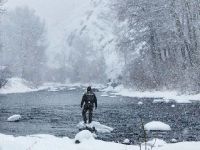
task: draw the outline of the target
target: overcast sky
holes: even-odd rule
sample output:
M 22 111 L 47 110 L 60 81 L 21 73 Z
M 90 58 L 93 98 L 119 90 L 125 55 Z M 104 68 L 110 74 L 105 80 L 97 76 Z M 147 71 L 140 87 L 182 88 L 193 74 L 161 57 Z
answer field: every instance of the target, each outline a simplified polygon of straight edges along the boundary
M 6 6 L 9 10 L 10 8 L 14 8 L 17 6 L 28 6 L 31 8 L 35 9 L 37 14 L 44 18 L 47 22 L 48 24 L 52 24 L 57 23 L 65 19 L 79 7 L 80 7 L 80 1 L 82 0 L 8 0 L 7 4 L 6 2 Z

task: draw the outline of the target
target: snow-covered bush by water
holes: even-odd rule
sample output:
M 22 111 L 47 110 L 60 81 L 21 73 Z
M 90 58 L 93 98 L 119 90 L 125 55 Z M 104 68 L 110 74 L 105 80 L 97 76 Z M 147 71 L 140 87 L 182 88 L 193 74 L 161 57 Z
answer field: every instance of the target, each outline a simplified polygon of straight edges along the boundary
M 145 130 L 149 131 L 153 130 L 151 131 L 167 131 L 171 130 L 171 127 L 169 125 L 159 121 L 154 121 L 150 122 L 144 125 Z
M 15 77 L 16 78 L 12 78 L 8 79 L 8 81 L 5 86 L 0 89 L 0 94 L 4 94 L 17 93 L 23 93 L 28 92 L 37 91 L 37 90 L 33 88 L 29 82 L 23 79 Z

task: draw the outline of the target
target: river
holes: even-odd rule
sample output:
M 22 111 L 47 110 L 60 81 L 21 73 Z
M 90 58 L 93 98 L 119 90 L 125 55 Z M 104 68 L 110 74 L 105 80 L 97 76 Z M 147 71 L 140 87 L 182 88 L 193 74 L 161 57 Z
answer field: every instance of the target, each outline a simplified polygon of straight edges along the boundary
M 171 126 L 172 130 L 167 132 L 152 133 L 148 133 L 148 138 L 157 137 L 162 138 L 169 142 L 174 138 L 178 141 L 200 141 L 200 103 L 195 102 L 188 104 L 178 104 L 174 102 L 164 103 L 153 103 L 153 98 L 131 98 L 119 96 L 101 96 L 103 92 L 96 92 L 98 103 L 98 109 L 94 111 L 94 120 L 106 125 L 114 128 L 113 133 L 98 134 L 98 138 L 107 141 L 121 142 L 126 138 L 130 139 L 132 143 L 137 143 L 142 136 L 143 138 L 141 127 L 141 119 L 145 123 L 155 120 L 165 122 Z M 82 121 L 80 103 L 82 95 L 85 89 L 81 88 L 71 89 L 67 87 L 59 91 L 46 91 L 48 90 L 27 93 L 15 94 L 0 95 L 0 133 L 18 136 L 34 134 L 50 134 L 61 137 L 66 136 L 73 138 L 78 131 L 77 124 Z M 14 114 L 21 114 L 23 119 L 18 122 L 6 122 L 7 118 Z M 144 105 L 138 105 L 138 101 L 142 101 Z M 172 107 L 173 104 L 176 107 Z

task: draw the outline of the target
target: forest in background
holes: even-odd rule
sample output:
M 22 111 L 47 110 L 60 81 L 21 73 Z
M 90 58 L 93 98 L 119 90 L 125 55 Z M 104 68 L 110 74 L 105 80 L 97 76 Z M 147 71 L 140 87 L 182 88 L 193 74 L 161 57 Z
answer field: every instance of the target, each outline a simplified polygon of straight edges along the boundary
M 142 0 L 111 0 L 107 6 L 109 14 L 102 9 L 102 12 L 98 13 L 98 20 L 101 30 L 98 31 L 99 39 L 95 39 L 95 37 L 88 34 L 87 29 L 90 26 L 84 25 L 78 30 L 72 31 L 63 41 L 62 50 L 53 58 L 58 67 L 52 67 L 48 65 L 48 56 L 47 51 L 49 43 L 47 35 L 48 31 L 44 21 L 31 9 L 27 7 L 22 7 L 9 11 L 3 10 L 3 1 L 1 0 L 1 4 L 2 10 L 0 30 L 1 34 L 0 61 L 0 66 L 6 66 L 1 74 L 1 78 L 6 77 L 19 77 L 32 82 L 37 85 L 47 82 L 59 82 L 63 83 L 67 81 L 74 82 L 90 83 L 93 82 L 100 83 L 113 82 L 117 84 L 121 84 L 134 89 L 143 91 L 148 90 L 174 90 L 191 93 L 196 93 L 200 91 L 200 24 L 199 20 L 200 12 L 200 0 L 158 0 L 154 1 Z M 118 56 L 119 63 L 108 65 L 109 59 L 105 53 L 109 51 L 109 53 L 116 52 Z M 109 26 L 112 27 L 108 34 L 101 35 Z M 116 76 L 110 78 L 108 70 L 112 70 L 112 74 L 116 72 Z M 101 1 L 97 2 L 92 2 L 95 10 Z M 111 66 L 120 66 L 121 71 L 114 70 Z M 94 14 L 91 10 L 86 16 L 88 18 Z M 104 43 L 100 44 L 102 40 Z
M 199 22 L 200 15 L 200 0 L 158 0 L 154 1 L 144 0 L 118 0 L 114 2 L 114 8 L 116 11 L 119 22 L 124 22 L 120 29 L 117 48 L 118 48 L 124 58 L 123 81 L 125 84 L 140 90 L 152 90 L 150 89 L 162 90 L 166 89 L 171 90 L 178 90 L 184 92 L 199 92 L 200 88 L 200 20 Z

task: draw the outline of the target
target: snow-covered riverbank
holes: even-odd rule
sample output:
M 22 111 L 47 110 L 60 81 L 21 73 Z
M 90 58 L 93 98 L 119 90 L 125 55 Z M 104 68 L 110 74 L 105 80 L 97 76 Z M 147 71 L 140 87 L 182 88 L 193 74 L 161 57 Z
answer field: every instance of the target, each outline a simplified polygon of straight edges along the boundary
M 178 103 L 191 103 L 191 101 L 200 101 L 200 94 L 191 95 L 185 94 L 179 94 L 178 92 L 174 91 L 145 91 L 143 92 L 134 90 L 130 88 L 129 89 L 124 87 L 125 86 L 121 85 L 114 88 L 112 87 L 108 87 L 102 90 L 105 92 L 109 92 L 114 95 L 126 96 L 127 97 L 145 98 L 154 98 L 159 99 L 164 102 L 174 101 Z
M 84 83 L 86 84 L 80 83 L 61 83 L 53 82 L 45 83 L 37 87 L 33 86 L 33 84 L 23 79 L 16 77 L 12 77 L 14 78 L 9 78 L 5 86 L 0 89 L 0 94 L 5 94 L 22 93 L 35 92 L 43 90 L 47 90 L 51 92 L 59 91 L 64 89 L 73 90 L 77 88 L 78 86 L 79 88 L 83 87 L 85 88 L 90 85 L 94 88 L 99 89 L 105 88 L 105 86 L 101 84 L 96 84 L 94 83 L 90 84 Z
M 200 101 L 200 94 L 191 95 L 185 94 L 179 94 L 178 92 L 174 91 L 145 91 L 143 92 L 134 90 L 130 88 L 126 88 L 122 85 L 120 85 L 114 88 L 110 86 L 108 86 L 101 84 L 90 83 L 90 84 L 84 83 L 86 84 L 80 83 L 62 83 L 64 84 L 58 83 L 53 83 L 55 82 L 49 83 L 45 83 L 41 86 L 37 87 L 32 86 L 32 84 L 25 80 L 20 78 L 10 78 L 5 86 L 1 89 L 0 90 L 0 94 L 24 93 L 30 92 L 34 92 L 43 90 L 47 90 L 52 92 L 59 91 L 64 89 L 73 90 L 77 88 L 77 87 L 81 88 L 81 87 L 85 88 L 90 85 L 94 88 L 98 89 L 103 92 L 111 94 L 110 96 L 114 97 L 116 95 L 129 97 L 144 98 L 152 98 L 159 99 L 159 101 L 165 102 L 174 101 L 178 103 L 191 103 L 191 101 Z M 109 96 L 108 94 L 105 95 Z
M 71 139 L 67 137 L 65 137 L 61 138 L 50 135 L 35 135 L 25 136 L 15 137 L 11 135 L 8 135 L 0 134 L 0 150 L 67 150 L 118 150 L 138 150 L 140 149 L 138 145 L 125 145 L 118 143 L 110 142 L 106 142 L 92 138 L 85 139 L 84 138 L 80 144 L 75 144 L 75 139 Z M 154 139 L 153 148 L 155 150 L 199 150 L 200 144 L 200 142 L 184 142 L 172 144 L 168 144 L 162 141 L 157 139 L 156 142 Z M 146 144 L 150 146 L 152 141 L 151 141 Z M 143 148 L 144 150 L 144 145 Z
M 5 86 L 0 89 L 0 94 L 6 94 L 19 93 L 23 93 L 35 91 L 38 91 L 38 89 L 32 87 L 30 83 L 27 81 L 23 79 L 19 78 L 15 77 L 17 78 L 12 78 L 8 79 L 8 80 Z

